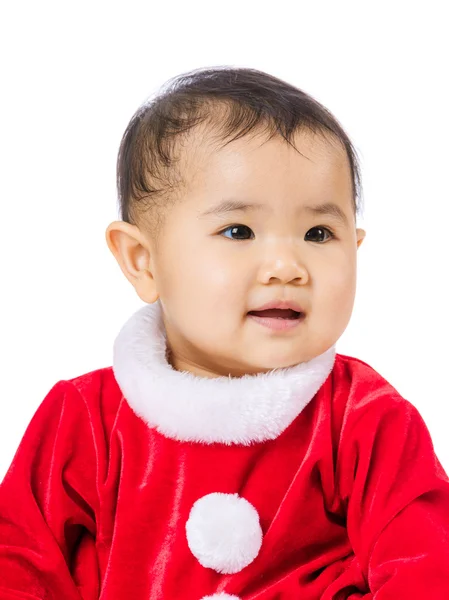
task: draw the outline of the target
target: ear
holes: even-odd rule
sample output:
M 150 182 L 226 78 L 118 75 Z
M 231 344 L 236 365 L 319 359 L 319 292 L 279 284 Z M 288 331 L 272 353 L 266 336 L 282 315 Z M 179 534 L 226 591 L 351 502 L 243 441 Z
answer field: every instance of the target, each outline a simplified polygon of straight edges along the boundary
M 360 228 L 357 228 L 356 230 L 357 242 L 357 249 L 359 248 L 363 241 L 366 235 L 366 231 Z
M 107 228 L 105 233 L 106 241 L 110 251 L 114 256 L 126 278 L 128 279 L 135 289 L 139 297 L 145 302 L 150 304 L 156 301 L 159 296 L 156 287 L 151 258 L 148 242 L 137 226 L 123 221 L 114 221 Z

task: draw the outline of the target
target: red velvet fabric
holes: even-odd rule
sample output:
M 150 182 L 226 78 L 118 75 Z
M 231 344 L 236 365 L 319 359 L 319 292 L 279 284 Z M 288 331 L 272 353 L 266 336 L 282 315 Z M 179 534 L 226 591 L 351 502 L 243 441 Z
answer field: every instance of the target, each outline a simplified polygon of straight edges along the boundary
M 120 391 L 110 367 L 57 383 L 46 396 L 31 421 L 0 488 L 0 600 L 180 600 L 196 600 L 221 591 L 246 600 L 338 600 L 359 598 L 380 600 L 449 599 L 449 479 L 436 456 L 429 432 L 417 409 L 365 362 L 337 353 L 334 368 L 320 390 L 289 427 L 276 440 L 245 446 L 208 445 L 175 441 L 161 435 L 133 413 Z M 194 501 L 213 492 L 238 493 L 258 510 L 264 540 L 256 560 L 235 575 L 223 575 L 201 565 L 188 548 L 185 525 Z

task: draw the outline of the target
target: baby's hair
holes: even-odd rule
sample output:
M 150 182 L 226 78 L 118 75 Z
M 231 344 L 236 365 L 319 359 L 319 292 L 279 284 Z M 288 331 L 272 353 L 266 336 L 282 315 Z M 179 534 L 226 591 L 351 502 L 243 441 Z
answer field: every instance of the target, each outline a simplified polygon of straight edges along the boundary
M 201 125 L 211 126 L 212 131 L 219 133 L 216 139 L 224 142 L 223 146 L 255 130 L 267 129 L 271 137 L 279 135 L 292 145 L 293 134 L 303 129 L 326 136 L 327 142 L 331 138 L 342 144 L 348 157 L 351 174 L 353 212 L 357 214 L 361 197 L 361 183 L 360 168 L 356 150 L 340 124 L 330 111 L 305 92 L 282 80 L 259 70 L 248 68 L 213 67 L 194 70 L 170 79 L 152 99 L 147 101 L 136 111 L 128 125 L 121 141 L 117 162 L 117 184 L 121 220 L 137 225 L 143 215 L 156 241 L 169 205 L 175 202 L 183 188 L 182 169 L 176 166 L 182 156 L 175 153 L 183 144 L 192 128 Z

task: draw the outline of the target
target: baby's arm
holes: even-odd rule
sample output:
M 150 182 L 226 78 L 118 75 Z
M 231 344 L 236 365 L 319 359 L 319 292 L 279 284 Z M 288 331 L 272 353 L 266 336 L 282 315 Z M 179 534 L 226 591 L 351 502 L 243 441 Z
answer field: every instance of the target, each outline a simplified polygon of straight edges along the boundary
M 349 537 L 371 592 L 362 598 L 378 600 L 403 599 L 410 600 L 428 598 L 445 600 L 449 599 L 449 479 L 435 454 L 430 434 L 418 410 L 404 398 L 379 397 L 365 402 L 348 421 L 346 434 L 341 446 L 339 464 L 342 497 L 347 500 L 347 525 Z
M 92 432 L 87 409 L 78 391 L 68 382 L 60 381 L 49 392 L 39 407 L 29 425 L 0 488 L 0 600 L 81 600 L 81 588 L 84 599 L 93 600 L 99 597 L 99 581 L 95 543 L 98 502 L 96 490 L 96 458 Z

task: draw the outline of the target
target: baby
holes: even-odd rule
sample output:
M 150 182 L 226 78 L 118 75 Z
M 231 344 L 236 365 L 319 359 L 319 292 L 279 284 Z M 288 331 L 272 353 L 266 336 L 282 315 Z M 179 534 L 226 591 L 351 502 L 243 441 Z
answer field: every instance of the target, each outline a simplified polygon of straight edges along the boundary
M 0 600 L 337 600 L 362 598 L 380 600 L 449 599 L 449 479 L 436 455 L 429 432 L 417 409 L 366 362 L 336 352 L 336 345 L 352 315 L 356 286 L 357 252 L 366 234 L 356 223 L 360 197 L 360 168 L 351 141 L 331 113 L 306 93 L 275 77 L 250 68 L 200 69 L 174 79 L 134 114 L 121 142 L 117 168 L 121 218 L 106 229 L 107 245 L 144 304 L 122 327 L 114 343 L 113 365 L 55 384 L 36 410 L 0 488 Z

